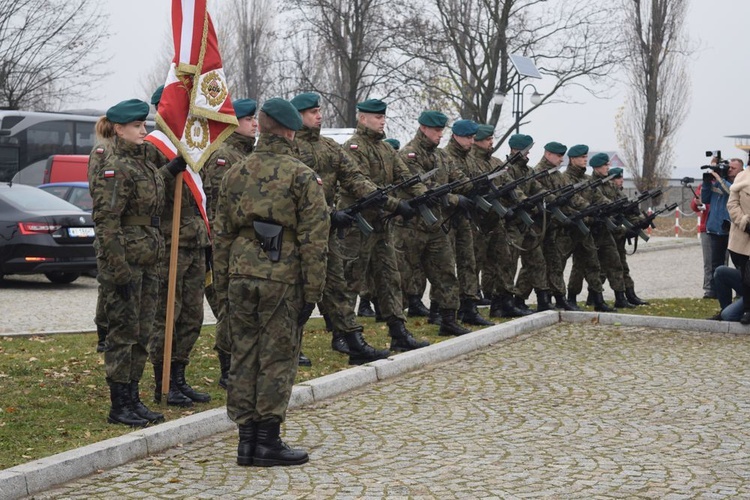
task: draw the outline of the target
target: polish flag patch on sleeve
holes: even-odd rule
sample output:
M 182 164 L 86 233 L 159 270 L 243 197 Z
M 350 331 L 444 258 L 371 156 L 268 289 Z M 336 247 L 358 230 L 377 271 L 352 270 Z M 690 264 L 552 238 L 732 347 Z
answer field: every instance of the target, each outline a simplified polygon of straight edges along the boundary
M 411 152 L 407 154 L 407 157 L 411 159 L 411 158 L 415 158 L 416 157 L 416 153 L 412 152 Z
M 104 152 L 104 148 L 100 147 L 96 148 L 95 152 L 98 154 L 103 154 Z
M 115 171 L 113 170 L 105 170 L 103 173 L 103 177 L 106 178 L 110 178 L 115 177 Z
M 315 178 L 316 178 L 316 182 L 320 185 L 322 186 L 323 185 L 323 181 L 322 181 L 321 177 L 320 177 L 316 175 Z
M 358 149 L 358 145 L 354 144 L 351 144 L 350 147 L 351 150 L 356 150 Z
M 222 166 L 226 165 L 226 160 L 222 158 L 218 158 L 216 163 L 218 166 Z

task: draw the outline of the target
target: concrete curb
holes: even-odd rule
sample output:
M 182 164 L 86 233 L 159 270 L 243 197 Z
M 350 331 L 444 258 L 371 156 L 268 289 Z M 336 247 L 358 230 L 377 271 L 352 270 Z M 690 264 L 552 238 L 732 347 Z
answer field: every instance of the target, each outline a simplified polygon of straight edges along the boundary
M 643 327 L 691 331 L 705 333 L 750 334 L 750 326 L 746 326 L 736 322 L 729 322 L 683 318 L 648 316 L 631 315 L 614 313 L 576 312 L 562 311 L 559 316 L 562 322 L 574 323 L 597 322 L 603 325 Z
M 76 479 L 158 453 L 182 443 L 187 443 L 236 428 L 228 417 L 224 406 L 171 421 L 107 440 L 0 471 L 0 498 L 11 499 L 35 494 Z M 295 385 L 290 400 L 289 408 L 293 409 L 328 399 L 382 380 L 391 378 L 466 354 L 518 335 L 556 324 L 561 319 L 558 311 L 548 311 L 477 331 L 417 350 L 395 355 L 387 359 L 348 369 Z

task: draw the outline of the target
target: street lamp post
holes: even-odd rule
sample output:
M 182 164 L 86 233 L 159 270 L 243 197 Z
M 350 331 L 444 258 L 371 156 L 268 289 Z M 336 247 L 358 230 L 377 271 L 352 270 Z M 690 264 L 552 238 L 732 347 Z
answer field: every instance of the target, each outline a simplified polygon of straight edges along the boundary
M 520 79 L 513 91 L 513 99 L 512 114 L 514 115 L 515 127 L 515 133 L 518 134 L 520 129 L 520 123 L 523 112 L 523 99 L 525 91 L 529 86 L 534 90 L 530 97 L 531 104 L 535 106 L 540 104 L 543 98 L 543 94 L 539 93 L 533 84 L 529 83 L 521 87 L 521 82 Z M 507 95 L 503 92 L 498 90 L 493 97 L 495 104 L 499 106 L 503 104 Z

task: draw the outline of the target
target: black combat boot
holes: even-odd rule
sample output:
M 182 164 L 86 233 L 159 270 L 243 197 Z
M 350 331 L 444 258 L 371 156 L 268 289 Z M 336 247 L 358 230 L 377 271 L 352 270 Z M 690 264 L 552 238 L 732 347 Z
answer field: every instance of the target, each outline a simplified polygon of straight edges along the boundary
M 220 370 L 221 372 L 218 384 L 222 389 L 227 389 L 228 379 L 229 373 L 231 366 L 231 354 L 221 351 L 217 351 L 218 357 L 220 364 Z
M 636 306 L 645 305 L 650 305 L 650 303 L 638 297 L 635 292 L 633 288 L 627 288 L 625 292 L 626 297 L 628 302 Z
M 573 292 L 568 291 L 567 300 L 568 304 L 575 308 L 574 310 L 578 311 L 582 310 L 577 305 L 577 295 L 572 293 Z
M 502 304 L 504 297 L 500 295 L 493 295 L 491 301 L 489 313 L 489 317 L 491 318 L 495 317 L 496 318 L 502 317 Z
M 257 425 L 254 421 L 247 424 L 239 424 L 239 439 L 237 457 L 237 464 L 241 466 L 248 466 L 253 465 L 253 459 L 255 452 L 257 436 Z
M 477 291 L 479 299 L 477 302 L 477 306 L 480 307 L 484 307 L 491 306 L 492 302 L 490 298 L 489 298 L 484 294 L 482 293 L 481 289 Z
M 133 410 L 130 397 L 130 384 L 126 383 L 118 383 L 107 380 L 110 390 L 111 407 L 108 417 L 108 423 L 121 424 L 133 427 L 145 427 L 150 422 L 146 419 L 141 417 Z
M 391 337 L 390 350 L 397 352 L 404 352 L 425 347 L 431 344 L 427 341 L 419 341 L 414 338 L 411 333 L 407 330 L 403 321 L 399 319 L 396 319 L 388 323 L 389 330 L 389 334 Z
M 593 294 L 594 293 L 590 290 L 589 289 L 586 301 L 586 306 L 591 306 L 595 305 L 595 300 Z
M 624 291 L 615 291 L 615 299 L 614 308 L 635 308 L 636 306 L 631 304 L 627 299 Z
M 457 336 L 464 335 L 472 331 L 460 325 L 456 322 L 456 310 L 450 309 L 440 309 L 441 323 L 438 334 L 441 336 Z
M 96 348 L 96 352 L 104 352 L 106 347 L 105 343 L 107 334 L 108 332 L 108 328 L 100 326 L 97 326 L 97 332 L 98 340 Z
M 541 312 L 551 310 L 553 309 L 553 305 L 551 304 L 549 295 L 549 291 L 543 290 L 536 290 L 537 302 L 537 312 Z
M 206 403 L 210 402 L 211 398 L 209 394 L 196 391 L 186 381 L 185 372 L 187 363 L 173 362 L 171 366 L 172 371 L 171 374 L 180 392 L 195 402 L 202 403 Z
M 193 400 L 184 394 L 178 389 L 173 374 L 172 376 L 173 370 L 170 370 L 170 385 L 167 397 L 167 404 L 172 406 L 189 407 L 193 406 Z M 160 404 L 162 396 L 162 383 L 163 367 L 162 363 L 153 364 L 155 379 L 155 384 L 154 401 Z
M 519 309 L 528 311 L 533 312 L 528 306 L 525 302 L 524 298 L 518 295 L 515 295 L 514 300 L 514 306 Z
M 435 301 L 431 301 L 429 311 L 428 323 L 435 325 L 440 325 L 442 320 L 440 314 L 440 309 L 439 304 Z
M 357 314 L 360 317 L 375 317 L 375 312 L 370 305 L 370 301 L 360 297 L 360 299 Z
M 423 303 L 420 296 L 416 295 L 408 295 L 408 317 L 429 317 L 430 312 L 427 308 Z
M 372 302 L 374 308 L 375 316 L 375 322 L 385 322 L 385 318 L 382 316 L 379 305 L 378 301 L 375 299 L 373 299 Z
M 571 304 L 566 300 L 564 294 L 555 294 L 555 298 L 556 302 L 555 307 L 557 309 L 562 309 L 568 311 L 575 311 L 580 310 L 578 307 Z
M 500 296 L 500 312 L 499 316 L 503 318 L 509 318 L 522 317 L 530 315 L 535 312 L 527 308 L 528 309 L 523 309 L 516 307 L 512 296 Z
M 365 363 L 382 359 L 387 359 L 390 355 L 390 351 L 384 350 L 376 349 L 367 343 L 364 338 L 361 330 L 344 334 L 344 338 L 349 350 L 349 365 L 360 365 Z
M 323 314 L 322 316 L 324 320 L 325 324 L 326 331 L 331 332 L 334 330 L 333 324 L 328 314 Z
M 483 317 L 481 315 L 478 311 L 475 301 L 471 299 L 462 299 L 461 309 L 464 314 L 459 314 L 461 321 L 466 324 L 481 326 L 492 326 L 496 323 L 487 320 Z
M 333 332 L 332 337 L 331 346 L 332 350 L 348 355 L 351 353 L 347 342 L 345 338 L 345 334 L 337 332 Z
M 311 360 L 300 351 L 298 358 L 298 366 L 310 367 L 313 365 L 312 364 Z
M 604 300 L 602 292 L 596 292 L 589 290 L 589 294 L 592 298 L 593 303 L 595 311 L 602 312 L 617 312 L 617 310 L 609 306 Z
M 292 449 L 280 439 L 280 423 L 276 422 L 258 422 L 256 434 L 257 433 L 255 449 L 253 457 L 253 465 L 257 466 L 266 467 L 278 465 L 286 466 L 293 465 L 300 465 L 309 461 L 309 457 L 306 451 L 299 449 Z
M 139 381 L 131 380 L 129 386 L 131 406 L 135 414 L 153 424 L 160 423 L 165 421 L 164 415 L 160 413 L 154 412 L 145 406 L 140 399 L 139 390 Z

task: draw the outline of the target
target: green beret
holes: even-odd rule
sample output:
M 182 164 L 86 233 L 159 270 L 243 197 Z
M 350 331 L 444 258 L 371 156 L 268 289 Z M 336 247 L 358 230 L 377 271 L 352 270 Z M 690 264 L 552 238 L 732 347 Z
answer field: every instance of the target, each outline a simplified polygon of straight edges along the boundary
M 387 104 L 382 101 L 378 99 L 369 99 L 364 101 L 357 104 L 356 107 L 358 111 L 366 113 L 381 114 L 385 114 L 386 112 Z
M 301 129 L 303 125 L 302 119 L 300 114 L 294 106 L 288 101 L 278 97 L 265 100 L 261 110 L 284 127 L 290 130 L 297 131 Z
M 106 113 L 106 118 L 111 122 L 119 124 L 124 124 L 136 121 L 145 121 L 149 113 L 150 109 L 149 104 L 138 99 L 132 99 L 123 101 L 109 108 Z
M 158 106 L 159 103 L 164 89 L 164 85 L 160 85 L 153 93 L 151 97 L 150 103 L 155 106 Z
M 301 93 L 292 98 L 290 102 L 297 110 L 301 112 L 309 109 L 316 108 L 320 107 L 319 100 L 319 95 L 315 93 Z
M 522 150 L 528 147 L 533 143 L 533 139 L 531 136 L 522 134 L 513 134 L 509 139 L 508 143 L 510 148 L 516 150 Z
M 583 156 L 588 154 L 589 148 L 587 145 L 579 144 L 580 145 L 575 145 L 571 147 L 568 151 L 568 157 L 578 157 Z
M 478 129 L 478 125 L 475 121 L 464 119 L 460 119 L 453 123 L 452 130 L 453 134 L 458 136 L 465 137 L 472 136 L 476 134 Z
M 493 136 L 495 129 L 490 125 L 483 124 L 478 126 L 477 132 L 475 136 L 475 140 L 483 140 Z
M 232 102 L 236 117 L 241 118 L 249 116 L 253 116 L 256 114 L 257 106 L 257 102 L 252 99 L 237 99 Z
M 425 126 L 429 127 L 438 128 L 443 128 L 446 126 L 448 119 L 446 115 L 438 111 L 429 110 L 422 112 L 418 119 L 418 123 Z
M 610 175 L 614 174 L 615 178 L 619 178 L 623 177 L 623 169 L 619 167 L 610 168 L 609 173 Z
M 589 159 L 589 165 L 594 168 L 600 167 L 608 163 L 610 159 L 606 153 L 598 153 Z
M 567 146 L 564 145 L 558 142 L 549 142 L 543 147 L 547 151 L 556 154 L 561 154 L 561 155 L 565 154 L 567 150 Z
M 400 148 L 400 141 L 396 139 L 392 138 L 388 138 L 383 140 L 383 142 L 387 143 L 392 146 L 395 150 L 399 150 Z

